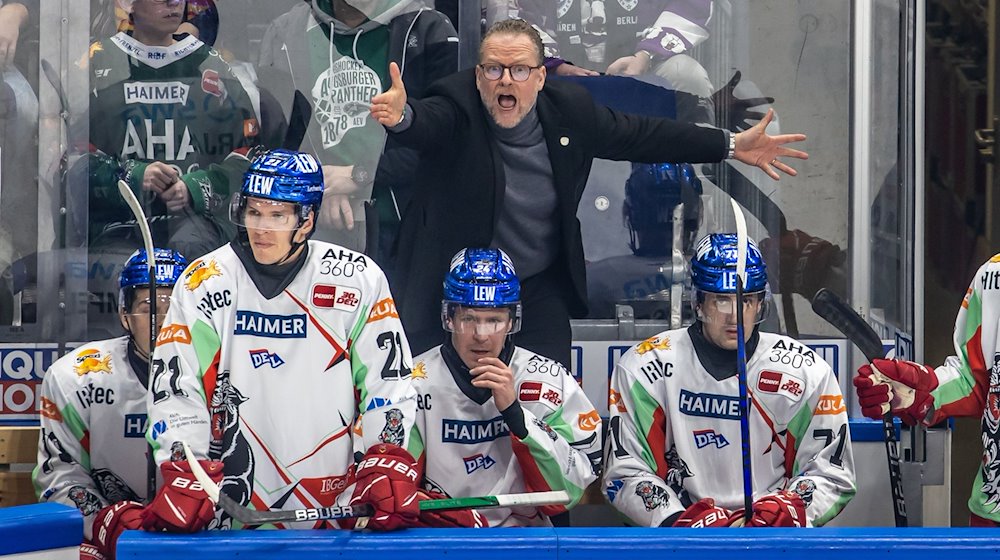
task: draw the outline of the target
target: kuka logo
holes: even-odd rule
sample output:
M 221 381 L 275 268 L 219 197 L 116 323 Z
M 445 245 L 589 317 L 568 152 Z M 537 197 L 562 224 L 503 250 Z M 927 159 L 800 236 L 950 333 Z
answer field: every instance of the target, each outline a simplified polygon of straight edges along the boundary
M 371 323 L 388 318 L 398 318 L 398 314 L 393 298 L 387 298 L 379 301 L 373 307 L 367 322 Z
M 580 414 L 578 417 L 578 425 L 582 430 L 589 431 L 595 431 L 600 426 L 601 420 L 599 415 L 595 409 L 585 414 Z
M 842 395 L 821 395 L 814 413 L 816 415 L 838 415 L 847 411 L 844 403 Z

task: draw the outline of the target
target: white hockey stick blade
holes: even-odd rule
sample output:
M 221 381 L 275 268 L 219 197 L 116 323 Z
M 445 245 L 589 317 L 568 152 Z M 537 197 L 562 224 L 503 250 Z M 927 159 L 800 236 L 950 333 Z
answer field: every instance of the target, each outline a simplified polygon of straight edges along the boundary
M 524 493 L 497 495 L 497 507 L 537 506 L 538 505 L 564 505 L 569 504 L 572 500 L 568 492 L 561 490 L 555 491 Z
M 121 195 L 128 205 L 136 218 L 143 242 L 147 254 L 152 256 L 147 258 L 153 261 L 155 266 L 155 257 L 151 234 L 146 216 L 142 207 L 139 201 L 128 185 L 124 180 L 118 180 L 118 187 Z
M 197 458 L 185 440 L 182 444 L 186 458 L 195 477 L 202 486 L 212 502 L 217 504 L 219 502 L 220 490 L 219 486 L 209 477 L 199 463 Z
M 741 278 L 745 287 L 746 285 L 746 271 L 747 249 L 747 226 L 745 217 L 739 204 L 733 199 L 731 199 L 736 225 L 737 241 L 737 276 Z

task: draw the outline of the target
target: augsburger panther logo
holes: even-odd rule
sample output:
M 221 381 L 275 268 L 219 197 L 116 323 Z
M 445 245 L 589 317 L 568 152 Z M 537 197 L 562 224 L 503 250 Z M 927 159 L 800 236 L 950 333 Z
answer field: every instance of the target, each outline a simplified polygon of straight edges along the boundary
M 382 91 L 382 84 L 378 75 L 370 68 L 350 57 L 344 57 L 337 60 L 325 71 L 319 75 L 311 91 L 315 109 L 315 117 L 320 127 L 320 134 L 323 147 L 328 149 L 338 145 L 349 130 L 364 126 L 369 116 L 369 107 L 371 99 Z

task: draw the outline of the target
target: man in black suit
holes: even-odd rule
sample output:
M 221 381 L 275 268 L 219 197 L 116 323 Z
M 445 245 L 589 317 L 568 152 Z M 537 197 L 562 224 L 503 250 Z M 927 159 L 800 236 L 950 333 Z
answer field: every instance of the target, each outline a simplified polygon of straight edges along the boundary
M 773 117 L 771 111 L 757 126 L 736 135 L 724 130 L 626 114 L 598 106 L 583 88 L 569 83 L 547 82 L 540 35 L 523 20 L 504 20 L 493 25 L 483 37 L 478 66 L 433 83 L 422 100 L 408 99 L 396 66 L 390 66 L 392 88 L 372 99 L 371 113 L 402 143 L 422 150 L 413 200 L 404 215 L 396 245 L 397 270 L 392 279 L 397 306 L 413 351 L 417 354 L 441 342 L 440 323 L 441 278 L 448 269 L 450 257 L 465 246 L 500 247 L 510 255 L 522 278 L 523 327 L 513 342 L 569 366 L 571 335 L 569 318 L 586 316 L 586 284 L 581 234 L 576 212 L 594 158 L 648 162 L 717 162 L 729 157 L 759 167 L 776 180 L 779 170 L 792 176 L 797 173 L 777 157 L 806 159 L 807 153 L 783 146 L 806 138 L 800 134 L 769 136 L 763 131 Z

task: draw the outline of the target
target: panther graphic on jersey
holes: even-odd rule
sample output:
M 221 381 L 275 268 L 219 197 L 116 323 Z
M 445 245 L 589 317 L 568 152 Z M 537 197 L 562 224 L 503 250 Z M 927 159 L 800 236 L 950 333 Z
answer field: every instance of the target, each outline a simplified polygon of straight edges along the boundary
M 250 503 L 254 464 L 253 454 L 248 442 L 239 430 L 239 405 L 249 400 L 231 383 L 229 370 L 225 370 L 218 376 L 216 388 L 212 396 L 210 409 L 211 417 L 212 437 L 209 447 L 209 457 L 224 462 L 224 479 L 219 489 L 242 506 Z M 227 527 L 231 525 L 231 518 L 223 512 L 212 526 Z
M 98 498 L 93 494 L 81 486 L 74 486 L 69 489 L 68 494 L 82 514 L 86 516 L 97 513 L 101 508 L 101 504 Z
M 545 432 L 552 441 L 556 441 L 558 437 L 557 435 L 547 423 L 540 419 L 534 417 L 533 423 Z
M 648 481 L 643 481 L 638 484 L 635 491 L 637 496 L 641 498 L 646 509 L 650 511 L 667 504 L 669 499 L 664 490 Z
M 995 460 L 1000 456 L 1000 403 L 1000 352 L 994 355 L 993 365 L 990 371 L 990 384 L 985 403 L 982 424 L 982 439 L 984 454 L 989 460 L 984 460 L 982 468 L 982 478 L 983 482 L 981 490 L 986 497 L 983 506 L 992 506 L 990 513 L 1000 512 L 1000 461 Z
M 379 441 L 396 445 L 402 445 L 405 436 L 403 424 L 404 417 L 402 411 L 396 408 L 385 411 L 386 424 L 379 436 Z
M 683 505 L 686 507 L 693 503 L 684 487 L 684 479 L 694 476 L 684 460 L 680 458 L 675 444 L 672 444 L 669 450 L 664 455 L 668 466 L 668 470 L 665 477 L 665 481 L 677 495 Z
M 141 501 L 135 492 L 129 487 L 127 483 L 111 470 L 102 468 L 92 471 L 91 476 L 103 496 L 111 503 L 122 501 Z
M 805 506 L 809 506 L 813 499 L 813 495 L 816 489 L 816 485 L 814 481 L 807 479 L 798 480 L 791 491 L 799 495 Z

